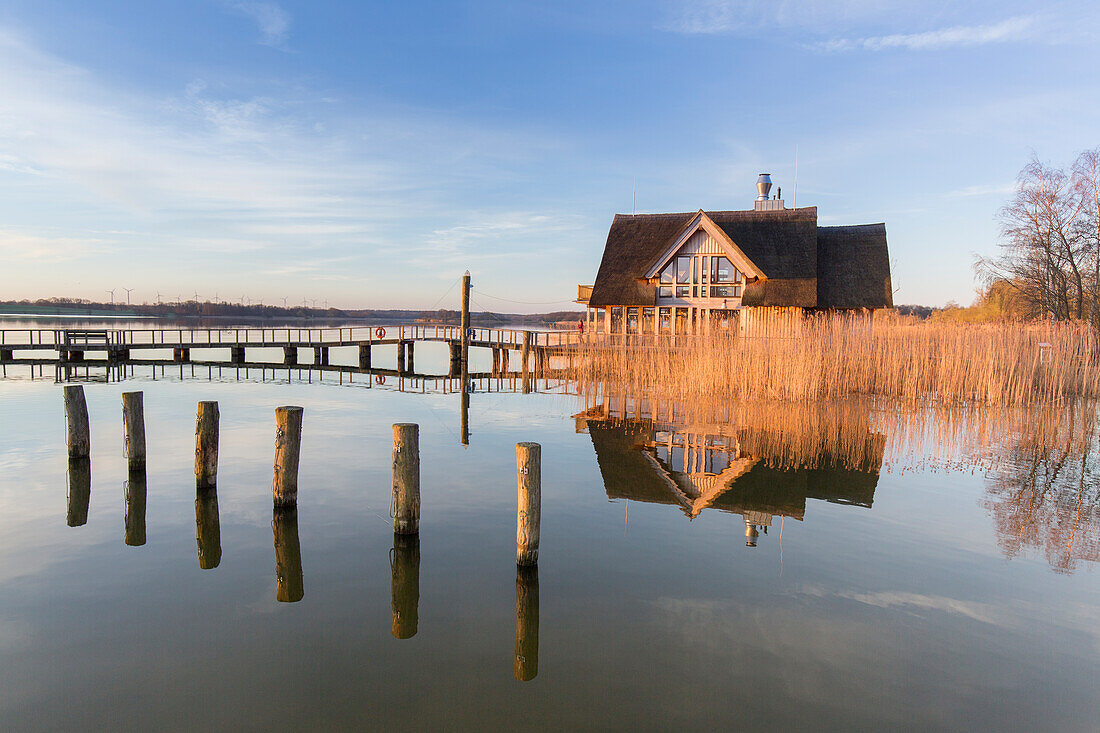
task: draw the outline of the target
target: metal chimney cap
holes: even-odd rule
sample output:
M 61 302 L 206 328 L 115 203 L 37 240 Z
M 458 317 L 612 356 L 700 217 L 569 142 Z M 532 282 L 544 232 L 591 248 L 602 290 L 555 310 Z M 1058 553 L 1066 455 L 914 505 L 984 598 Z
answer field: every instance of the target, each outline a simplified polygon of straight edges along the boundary
M 761 173 L 758 177 L 756 184 L 758 192 L 757 201 L 764 201 L 768 199 L 769 194 L 772 184 L 770 173 Z

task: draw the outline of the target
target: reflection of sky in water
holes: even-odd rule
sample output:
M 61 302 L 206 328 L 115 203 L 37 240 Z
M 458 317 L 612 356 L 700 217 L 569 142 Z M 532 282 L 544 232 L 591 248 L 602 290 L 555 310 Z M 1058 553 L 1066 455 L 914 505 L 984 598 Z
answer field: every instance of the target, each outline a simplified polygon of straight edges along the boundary
M 59 386 L 48 382 L 0 381 L 0 512 L 0 721 L 10 728 L 148 728 L 340 726 L 411 727 L 747 727 L 1017 729 L 1088 730 L 1100 714 L 1095 685 L 1100 646 L 1096 566 L 1086 561 L 1069 574 L 1053 572 L 1042 551 L 1025 549 L 1008 561 L 987 506 L 987 477 L 966 472 L 884 472 L 878 477 L 871 508 L 806 498 L 803 520 L 776 515 L 755 549 L 746 547 L 742 517 L 708 508 L 689 521 L 676 505 L 609 498 L 591 436 L 574 432 L 575 403 L 563 396 L 473 394 L 470 447 L 458 445 L 458 397 L 298 384 L 184 381 L 88 385 L 86 391 L 92 424 L 92 486 L 87 525 L 67 528 L 64 420 Z M 417 632 L 407 641 L 392 637 L 390 481 L 390 424 L 401 420 L 421 424 L 422 496 Z M 539 575 L 538 677 L 524 685 L 513 678 L 516 613 L 514 444 L 524 439 L 543 443 L 543 517 Z M 305 406 L 297 522 L 305 596 L 299 603 L 277 603 L 270 492 L 275 405 Z M 221 438 L 218 491 L 221 555 L 217 569 L 200 570 L 196 541 L 193 453 L 195 403 L 204 398 L 220 402 Z M 125 546 L 121 391 L 144 389 L 149 459 L 145 546 Z

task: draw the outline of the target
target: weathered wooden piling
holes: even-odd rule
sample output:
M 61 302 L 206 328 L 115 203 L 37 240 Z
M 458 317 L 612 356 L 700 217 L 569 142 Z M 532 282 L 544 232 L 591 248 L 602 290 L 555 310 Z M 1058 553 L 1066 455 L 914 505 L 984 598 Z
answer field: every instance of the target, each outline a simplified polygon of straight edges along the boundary
M 405 341 L 398 341 L 397 346 L 397 371 L 401 374 L 406 373 Z
M 469 270 L 465 270 L 462 280 L 461 341 L 461 368 L 463 384 L 467 381 L 469 370 L 470 314 L 470 302 L 471 278 Z
M 74 458 L 87 458 L 90 454 L 90 442 L 89 419 L 83 387 L 79 385 L 66 385 L 64 389 L 64 403 L 66 415 L 67 433 L 66 443 L 68 455 Z
M 219 439 L 219 410 L 217 401 L 203 401 L 198 403 L 196 427 L 195 467 L 196 485 L 200 488 L 211 488 L 216 486 L 217 478 Z
M 222 552 L 220 541 L 220 525 L 218 501 L 216 488 L 197 488 L 196 493 L 195 507 L 197 552 L 200 569 L 213 569 L 218 567 L 220 563 Z
M 147 493 L 147 480 L 145 468 L 132 469 L 128 473 L 128 477 L 125 488 L 124 541 L 127 546 L 143 546 L 146 542 L 146 515 Z
M 522 350 L 522 393 L 529 393 L 531 388 L 530 381 L 530 362 L 531 340 L 531 331 L 524 331 L 523 335 Z
M 283 346 L 284 356 L 284 365 L 296 365 L 298 361 L 298 350 L 296 346 Z
M 495 347 L 491 347 L 492 361 L 491 374 L 495 375 L 499 373 L 500 369 L 500 348 L 493 346 Z
M 230 349 L 231 362 L 235 364 L 243 364 L 245 361 L 245 347 L 241 346 L 235 346 Z
M 296 506 L 274 506 L 272 524 L 276 562 L 276 601 L 281 602 L 298 602 L 304 597 L 304 588 Z
M 469 445 L 469 412 L 470 398 L 469 391 L 464 383 L 460 398 L 460 444 L 464 446 Z
M 523 442 L 516 445 L 518 507 L 517 512 L 517 564 L 521 566 L 537 564 L 540 535 L 541 503 L 541 447 L 538 443 Z
M 314 364 L 320 366 L 329 365 L 329 347 L 323 347 L 319 346 L 314 348 Z
M 185 363 L 190 361 L 190 349 L 183 347 L 175 347 L 173 350 L 173 358 L 176 363 Z
M 514 675 L 517 680 L 530 681 L 536 677 L 538 670 L 539 592 L 538 571 L 537 566 L 518 566 L 516 578 L 516 621 L 514 667 Z
M 90 459 L 86 456 L 68 458 L 68 471 L 67 518 L 66 516 L 67 525 L 71 527 L 82 526 L 87 522 L 90 499 Z
M 501 353 L 501 372 L 507 373 L 509 368 L 509 351 L 510 351 L 507 347 L 503 347 L 500 349 Z
M 129 471 L 145 468 L 146 463 L 146 443 L 143 410 L 143 394 L 140 390 L 135 392 L 123 392 L 122 398 L 125 447 Z
M 461 358 L 462 348 L 461 342 L 449 342 L 449 376 L 454 377 L 460 376 L 462 372 L 462 362 Z
M 393 548 L 390 555 L 391 571 L 392 623 L 392 635 L 398 639 L 407 639 L 416 635 L 418 624 L 420 545 L 418 535 L 409 535 L 395 534 Z
M 275 506 L 295 506 L 297 499 L 299 456 L 303 416 L 304 408 L 296 406 L 284 406 L 276 408 L 276 426 L 275 455 L 272 486 L 273 502 Z
M 418 441 L 418 425 L 411 423 L 400 423 L 392 425 L 393 454 L 392 485 L 392 500 L 395 534 L 417 534 L 419 529 L 420 507 L 420 461 Z
M 406 342 L 407 357 L 406 362 L 407 372 L 411 374 L 415 373 L 414 350 L 415 342 L 411 340 Z
M 358 364 L 360 369 L 371 369 L 371 345 L 368 343 L 360 343 L 358 349 Z

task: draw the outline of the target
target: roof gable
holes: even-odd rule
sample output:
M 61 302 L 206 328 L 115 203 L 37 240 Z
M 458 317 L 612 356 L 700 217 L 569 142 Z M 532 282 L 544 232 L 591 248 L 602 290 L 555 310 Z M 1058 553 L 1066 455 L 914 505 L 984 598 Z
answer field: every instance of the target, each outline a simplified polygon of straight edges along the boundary
M 663 254 L 648 267 L 643 276 L 647 278 L 657 277 L 659 273 L 688 242 L 695 233 L 701 230 L 710 235 L 724 251 L 727 257 L 736 264 L 741 271 L 753 276 L 761 275 L 761 270 L 729 237 L 706 213 L 700 210 L 689 222 L 680 234 L 674 238 Z

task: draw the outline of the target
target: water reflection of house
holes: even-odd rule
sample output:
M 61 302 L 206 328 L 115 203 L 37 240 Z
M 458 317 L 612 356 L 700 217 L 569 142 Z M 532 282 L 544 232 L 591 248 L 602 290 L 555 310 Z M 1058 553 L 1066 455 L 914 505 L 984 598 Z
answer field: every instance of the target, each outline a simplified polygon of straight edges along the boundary
M 591 438 L 608 497 L 677 506 L 691 519 L 708 509 L 741 515 L 746 525 L 746 545 L 755 546 L 759 532 L 766 532 L 774 517 L 804 518 L 807 499 L 871 508 L 885 448 L 885 435 L 867 432 L 864 464 L 857 467 L 843 467 L 830 455 L 805 456 L 798 468 L 776 468 L 769 462 L 767 430 L 750 427 L 713 426 L 705 432 L 687 432 L 650 420 L 617 420 L 578 416 L 578 430 L 586 430 Z

